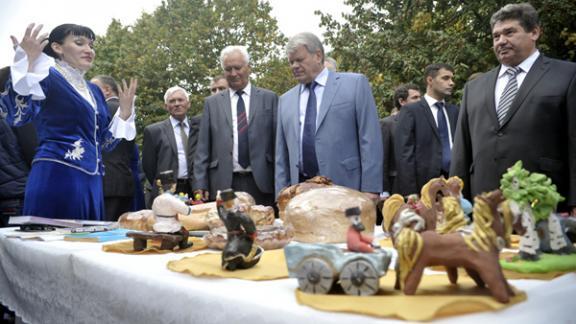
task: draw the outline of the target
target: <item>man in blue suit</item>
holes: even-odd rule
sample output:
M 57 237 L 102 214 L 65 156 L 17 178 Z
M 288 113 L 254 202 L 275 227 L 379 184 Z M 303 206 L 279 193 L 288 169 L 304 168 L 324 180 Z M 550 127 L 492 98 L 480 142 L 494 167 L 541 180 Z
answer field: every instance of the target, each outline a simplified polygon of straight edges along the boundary
M 448 64 L 431 64 L 425 68 L 426 93 L 420 101 L 402 107 L 399 116 L 395 132 L 394 145 L 396 161 L 397 174 L 396 178 L 397 192 L 406 195 L 420 192 L 421 187 L 427 183 L 430 179 L 442 176 L 448 177 L 450 166 L 452 145 L 458 117 L 458 110 L 457 106 L 446 103 L 445 99 L 452 94 L 454 83 L 454 69 Z
M 375 103 L 367 78 L 362 74 L 332 72 L 324 67 L 324 51 L 321 41 L 312 33 L 300 33 L 291 38 L 286 47 L 289 63 L 293 73 L 299 84 L 284 94 L 279 100 L 276 146 L 275 186 L 277 195 L 284 187 L 298 183 L 317 175 L 327 176 L 336 184 L 368 193 L 372 199 L 382 190 L 382 170 L 383 152 L 381 135 Z

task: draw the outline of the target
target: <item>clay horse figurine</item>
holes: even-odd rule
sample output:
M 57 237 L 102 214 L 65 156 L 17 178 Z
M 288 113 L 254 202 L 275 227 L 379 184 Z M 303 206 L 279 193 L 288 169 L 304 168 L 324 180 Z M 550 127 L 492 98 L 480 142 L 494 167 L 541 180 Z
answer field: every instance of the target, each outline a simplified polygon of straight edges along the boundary
M 353 207 L 345 210 L 345 214 L 351 221 L 351 225 L 347 232 L 347 246 L 348 250 L 355 252 L 371 253 L 375 251 L 372 246 L 373 236 L 361 233 L 365 230 L 365 228 L 361 221 L 360 216 L 361 212 L 358 207 Z
M 243 212 L 239 210 L 235 202 L 236 195 L 232 189 L 226 189 L 220 193 L 216 201 L 218 213 L 227 230 L 227 242 L 222 253 L 222 268 L 226 270 L 246 269 L 252 267 L 258 263 L 262 255 L 264 250 L 259 246 L 254 243 L 257 234 L 255 225 L 251 218 Z

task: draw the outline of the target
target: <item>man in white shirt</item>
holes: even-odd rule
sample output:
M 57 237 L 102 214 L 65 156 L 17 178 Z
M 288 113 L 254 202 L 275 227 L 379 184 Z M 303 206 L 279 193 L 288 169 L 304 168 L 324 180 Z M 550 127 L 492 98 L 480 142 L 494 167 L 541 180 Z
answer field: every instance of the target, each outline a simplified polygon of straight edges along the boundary
M 222 50 L 220 60 L 229 89 L 206 98 L 194 163 L 195 193 L 205 200 L 214 200 L 218 190 L 232 189 L 247 192 L 253 196 L 257 204 L 272 206 L 274 199 L 274 150 L 278 96 L 271 91 L 251 85 L 249 78 L 251 71 L 249 54 L 244 46 L 228 46 Z
M 465 185 L 463 192 L 467 199 L 483 192 L 499 188 L 501 175 L 520 159 L 527 170 L 546 174 L 557 187 L 558 192 L 567 199 L 558 209 L 575 213 L 576 199 L 576 63 L 547 58 L 538 51 L 536 43 L 541 34 L 537 11 L 528 3 L 506 5 L 494 14 L 491 19 L 494 52 L 501 65 L 468 83 L 465 88 L 461 108 L 460 118 L 455 136 L 451 174 L 463 178 Z

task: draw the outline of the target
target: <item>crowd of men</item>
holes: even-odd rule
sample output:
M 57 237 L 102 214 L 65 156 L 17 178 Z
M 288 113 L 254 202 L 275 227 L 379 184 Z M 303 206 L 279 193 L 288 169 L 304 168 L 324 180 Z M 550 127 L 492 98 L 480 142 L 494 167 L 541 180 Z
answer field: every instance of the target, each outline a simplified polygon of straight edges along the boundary
M 214 200 L 217 192 L 229 188 L 250 193 L 258 204 L 272 205 L 281 189 L 319 175 L 326 176 L 336 184 L 362 191 L 375 201 L 392 193 L 415 194 L 431 178 L 456 175 L 465 181 L 464 196 L 470 198 L 482 192 L 498 188 L 501 175 L 518 160 L 522 160 L 526 169 L 548 175 L 565 199 L 560 209 L 574 213 L 576 204 L 576 64 L 549 58 L 539 52 L 536 45 L 541 33 L 537 12 L 530 4 L 510 4 L 497 11 L 491 19 L 494 52 L 501 65 L 476 77 L 465 85 L 462 101 L 458 106 L 447 101 L 455 89 L 453 66 L 440 63 L 429 64 L 424 71 L 425 92 L 413 84 L 399 85 L 394 94 L 395 111 L 380 122 L 368 79 L 362 74 L 337 71 L 336 61 L 326 58 L 321 41 L 312 33 L 301 33 L 291 37 L 286 47 L 286 55 L 297 85 L 279 97 L 272 91 L 254 86 L 250 81 L 251 67 L 250 55 L 245 46 L 228 46 L 221 51 L 220 59 L 223 75 L 214 78 L 201 115 L 189 117 L 189 93 L 178 85 L 167 89 L 163 99 L 169 118 L 145 127 L 142 149 L 142 170 L 152 190 L 147 205 L 158 193 L 156 180 L 163 171 L 172 170 L 177 184 L 177 190 L 197 199 Z M 133 141 L 124 141 L 114 151 L 104 156 L 106 169 L 104 184 L 108 220 L 115 220 L 123 212 L 144 207 L 139 177 L 138 148 Z M 0 177 L 0 209 L 6 216 L 10 201 L 22 199 L 21 181 L 9 188 L 9 183 Z M 92 79 L 105 93 L 112 114 L 118 106 L 115 81 L 106 75 Z M 1 146 L 9 153 L 0 152 L 0 163 L 24 174 L 26 167 L 13 159 L 13 143 Z M 1 142 L 10 141 L 11 137 L 0 135 Z

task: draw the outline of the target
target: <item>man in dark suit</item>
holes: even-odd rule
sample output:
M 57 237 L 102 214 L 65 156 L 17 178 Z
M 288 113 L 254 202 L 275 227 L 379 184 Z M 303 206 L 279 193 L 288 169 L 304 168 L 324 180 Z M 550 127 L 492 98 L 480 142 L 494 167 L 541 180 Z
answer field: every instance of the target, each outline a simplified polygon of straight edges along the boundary
M 442 175 L 447 177 L 449 172 L 452 141 L 458 117 L 458 107 L 445 103 L 445 98 L 451 94 L 454 86 L 453 77 L 453 68 L 446 64 L 431 64 L 425 68 L 426 93 L 420 101 L 404 106 L 400 112 L 395 134 L 395 147 L 397 175 L 396 179 L 398 192 L 404 195 L 419 193 L 422 186 L 431 179 Z
M 278 96 L 269 90 L 251 86 L 249 79 L 251 71 L 249 54 L 244 46 L 228 46 L 222 50 L 220 59 L 224 74 L 228 82 L 229 89 L 206 98 L 195 158 L 194 173 L 196 194 L 200 194 L 205 199 L 214 200 L 218 190 L 229 189 L 247 192 L 253 196 L 257 204 L 272 205 L 274 201 L 274 150 Z
M 167 119 L 147 126 L 144 130 L 142 161 L 144 172 L 152 187 L 150 202 L 159 194 L 156 180 L 161 172 L 172 170 L 177 184 L 175 192 L 187 194 L 192 198 L 193 170 L 193 156 L 198 137 L 200 117 L 187 118 L 187 113 L 190 106 L 189 96 L 186 90 L 176 85 L 168 89 L 164 96 L 165 108 L 171 116 Z
M 537 11 L 529 4 L 508 4 L 495 13 L 491 19 L 494 52 L 501 65 L 466 84 L 462 101 L 461 114 L 456 133 L 451 174 L 461 177 L 465 182 L 464 195 L 469 198 L 486 191 L 499 188 L 501 175 L 518 160 L 522 160 L 524 167 L 530 171 L 543 173 L 550 177 L 560 193 L 566 200 L 560 208 L 576 212 L 576 137 L 576 64 L 548 58 L 540 54 L 535 45 L 541 33 Z
M 398 120 L 398 113 L 403 106 L 419 101 L 421 97 L 420 89 L 415 84 L 402 84 L 395 89 L 393 100 L 396 112 L 391 113 L 391 115 L 380 120 L 380 123 L 382 134 L 384 154 L 383 169 L 383 191 L 392 194 L 397 192 L 395 185 L 395 181 L 397 173 L 395 164 L 394 143 L 395 132 Z
M 105 221 L 116 221 L 120 215 L 131 210 L 135 187 L 133 174 L 131 167 L 131 160 L 135 147 L 135 140 L 128 141 L 123 138 L 112 151 L 106 152 L 102 152 L 102 157 L 105 169 L 105 174 L 103 178 L 103 185 L 105 204 Z M 111 76 L 103 75 L 98 75 L 90 81 L 97 85 L 102 91 L 106 99 L 110 119 L 115 114 L 119 107 L 118 88 L 116 81 Z

